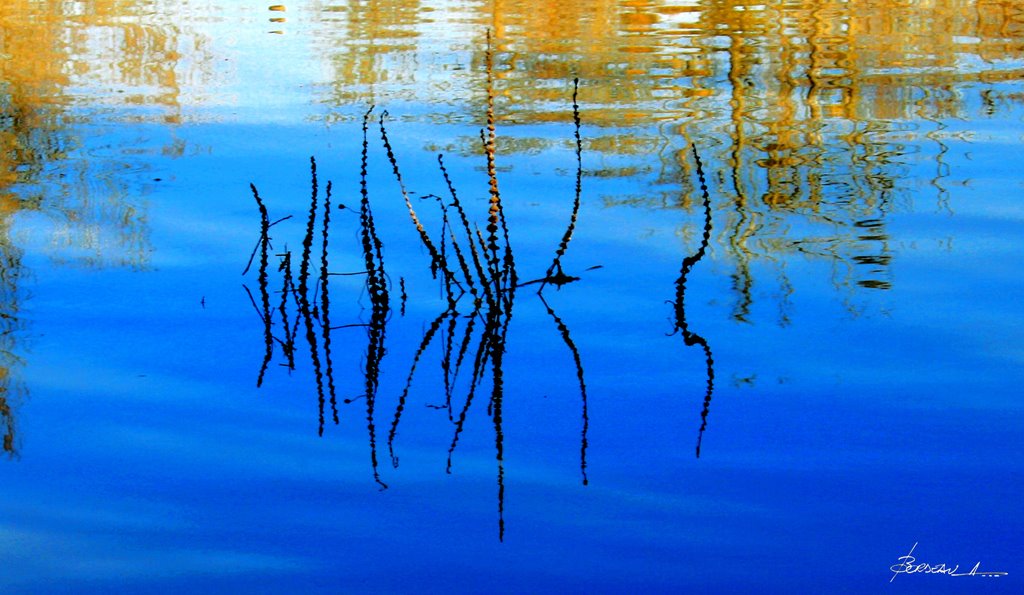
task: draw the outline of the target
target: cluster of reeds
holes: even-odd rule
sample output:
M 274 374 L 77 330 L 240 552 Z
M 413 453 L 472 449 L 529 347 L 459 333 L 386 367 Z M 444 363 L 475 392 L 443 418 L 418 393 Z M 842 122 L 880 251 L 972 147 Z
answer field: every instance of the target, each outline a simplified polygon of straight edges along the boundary
M 390 313 L 388 281 L 383 262 L 383 243 L 377 233 L 366 184 L 368 143 L 366 137 L 370 110 L 364 116 L 359 217 L 359 241 L 365 269 L 355 273 L 331 273 L 329 258 L 333 183 L 328 181 L 321 201 L 316 159 L 310 158 L 311 195 L 297 274 L 293 272 L 293 253 L 287 249 L 277 254 L 280 283 L 278 291 L 280 295 L 276 308 L 271 308 L 269 264 L 272 247 L 270 228 L 289 217 L 271 222 L 265 205 L 255 185 L 250 185 L 260 213 L 261 228 L 259 240 L 244 274 L 259 253 L 258 285 L 260 296 L 259 305 L 246 286 L 252 303 L 263 323 L 265 350 L 257 378 L 257 386 L 261 386 L 276 348 L 280 348 L 284 361 L 280 364 L 292 372 L 296 367 L 296 353 L 302 327 L 314 378 L 318 405 L 318 434 L 323 435 L 329 406 L 331 420 L 337 425 L 340 421 L 332 347 L 332 331 L 347 327 L 366 326 L 368 343 L 364 364 L 363 393 L 344 400 L 348 404 L 361 398 L 365 400 L 374 479 L 385 488 L 378 471 L 374 410 L 380 375 L 380 362 L 383 357 L 386 321 Z M 331 323 L 330 276 L 363 274 L 371 306 L 369 323 L 334 327 Z
M 474 404 L 486 393 L 486 409 L 493 426 L 497 473 L 499 540 L 504 536 L 504 356 L 517 288 L 539 283 L 538 295 L 573 359 L 581 396 L 580 472 L 586 486 L 589 417 L 582 357 L 566 325 L 542 295 L 547 284 L 560 286 L 578 279 L 565 273 L 561 262 L 572 239 L 580 207 L 582 171 L 578 80 L 574 80 L 573 98 L 577 167 L 575 191 L 569 223 L 543 276 L 528 282 L 519 282 L 497 177 L 491 61 L 488 51 L 487 123 L 480 136 L 488 180 L 488 207 L 484 231 L 472 224 L 440 153 L 436 159 L 447 196 L 430 195 L 440 210 L 441 231 L 433 237 L 415 209 L 387 130 L 387 111 L 377 117 L 381 141 L 410 219 L 429 258 L 428 267 L 442 289 L 448 307 L 431 322 L 413 356 L 388 429 L 387 447 L 392 466 L 399 467 L 396 444 L 417 368 L 428 349 L 441 337 L 443 401 L 427 405 L 445 411 L 452 428 L 445 469 L 452 472 L 454 455 Z M 339 423 L 330 333 L 337 328 L 364 326 L 367 330 L 362 393 L 344 400 L 345 404 L 364 399 L 373 478 L 382 488 L 386 488 L 379 471 L 376 411 L 387 324 L 391 311 L 390 282 L 384 266 L 384 244 L 377 232 L 367 182 L 371 108 L 363 115 L 358 240 L 364 266 L 358 273 L 331 273 L 328 259 L 332 185 L 328 181 L 321 207 L 316 160 L 310 158 L 311 195 L 297 276 L 293 275 L 293 255 L 287 249 L 277 254 L 280 283 L 276 308 L 272 307 L 269 268 L 273 249 L 269 230 L 288 217 L 273 222 L 255 185 L 250 186 L 260 214 L 260 236 L 246 271 L 259 254 L 259 302 L 248 293 L 264 325 L 265 351 L 256 384 L 261 386 L 276 347 L 280 347 L 287 370 L 294 370 L 299 325 L 303 325 L 316 385 L 319 413 L 318 433 L 323 433 L 328 402 L 334 423 Z M 676 285 L 674 325 L 687 346 L 700 345 L 705 355 L 707 380 L 696 449 L 699 458 L 714 388 L 714 362 L 708 341 L 690 329 L 686 320 L 685 299 L 687 276 L 706 253 L 712 228 L 711 207 L 700 154 L 692 147 L 704 208 L 704 225 L 699 248 L 683 259 Z M 363 274 L 370 305 L 368 323 L 331 327 L 329 277 L 340 274 Z M 313 277 L 314 249 L 318 214 L 320 219 L 319 274 Z M 402 316 L 405 312 L 407 289 L 404 277 L 399 280 Z M 275 333 L 275 318 L 280 320 L 281 331 Z
M 691 270 L 704 256 L 709 244 L 712 227 L 712 217 L 709 193 L 706 183 L 701 159 L 695 145 L 691 145 L 702 195 L 702 203 L 704 211 L 704 223 L 701 241 L 697 250 L 683 259 L 679 276 L 676 281 L 676 292 L 674 304 L 674 329 L 681 334 L 687 346 L 699 345 L 704 352 L 706 365 L 706 388 L 701 415 L 701 421 L 696 446 L 696 455 L 699 459 L 703 434 L 707 427 L 707 422 L 714 386 L 714 362 L 711 349 L 706 339 L 690 330 L 686 320 L 685 295 L 687 278 Z
M 431 239 L 414 208 L 404 185 L 397 159 L 389 141 L 385 125 L 386 111 L 380 119 L 381 137 L 411 220 L 431 260 L 430 265 L 435 278 L 440 277 L 449 306 L 429 326 L 414 356 L 404 388 L 398 400 L 388 438 L 388 446 L 393 465 L 398 466 L 395 443 L 413 377 L 420 359 L 439 333 L 444 336 L 442 362 L 444 403 L 433 407 L 446 410 L 454 428 L 448 451 L 447 471 L 452 472 L 453 458 L 472 406 L 476 402 L 485 378 L 490 379 L 487 411 L 494 429 L 498 492 L 499 538 L 504 534 L 504 434 L 503 430 L 504 382 L 503 364 L 506 348 L 506 340 L 517 289 L 532 283 L 541 283 L 539 294 L 547 283 L 561 285 L 576 279 L 563 273 L 561 262 L 571 240 L 580 208 L 582 169 L 578 84 L 574 79 L 573 102 L 577 164 L 575 194 L 569 224 L 560 242 L 552 263 L 543 277 L 526 283 L 520 283 L 499 184 L 496 161 L 496 134 L 493 85 L 493 63 L 488 37 L 488 51 L 484 54 L 487 77 L 486 124 L 480 132 L 481 148 L 485 158 L 488 184 L 488 207 L 484 231 L 472 225 L 441 154 L 436 157 L 448 198 L 433 195 L 441 211 L 442 230 L 439 237 Z M 586 432 L 587 426 L 586 393 L 581 360 L 565 326 L 549 307 L 561 334 L 572 352 L 580 383 L 583 406 L 583 428 L 581 442 L 581 473 L 586 484 Z M 452 395 L 460 375 L 467 367 L 466 391 L 460 403 Z M 471 312 L 459 314 L 460 299 L 467 294 L 471 297 Z
M 271 307 L 270 268 L 270 257 L 272 248 L 271 227 L 291 217 L 291 215 L 270 223 L 268 211 L 255 184 L 249 185 L 260 213 L 261 228 L 259 240 L 244 274 L 250 269 L 255 256 L 259 253 L 258 288 L 260 296 L 259 305 L 248 287 L 244 287 L 263 324 L 264 354 L 257 378 L 257 387 L 262 385 L 276 346 L 280 347 L 285 360 L 282 364 L 291 372 L 296 366 L 295 356 L 299 334 L 299 325 L 303 326 L 313 368 L 319 405 L 318 433 L 323 434 L 326 404 L 329 400 L 334 423 L 339 421 L 331 355 L 328 277 L 329 273 L 328 246 L 332 185 L 327 183 L 321 217 L 319 269 L 312 291 L 310 287 L 311 268 L 315 266 L 313 254 L 317 215 L 319 211 L 319 189 L 316 160 L 310 158 L 311 197 L 297 278 L 293 273 L 292 253 L 286 248 L 275 256 L 279 259 L 277 270 L 280 275 L 280 298 L 275 309 Z M 280 318 L 281 333 L 275 333 L 275 318 Z
M 387 437 L 387 449 L 393 466 L 399 466 L 396 443 L 417 367 L 422 357 L 439 336 L 443 337 L 442 369 L 444 402 L 428 406 L 446 410 L 453 429 L 445 468 L 451 473 L 454 454 L 473 405 L 487 391 L 487 411 L 493 425 L 497 468 L 499 537 L 504 534 L 504 358 L 517 287 L 539 282 L 539 294 L 547 284 L 561 285 L 577 279 L 563 273 L 561 261 L 572 238 L 580 207 L 582 171 L 578 79 L 574 81 L 573 98 L 577 167 L 575 193 L 569 223 L 559 242 L 552 263 L 543 277 L 520 284 L 497 174 L 493 66 L 488 37 L 486 121 L 479 138 L 487 172 L 487 211 L 483 231 L 472 220 L 459 196 L 442 154 L 436 156 L 445 196 L 430 194 L 441 220 L 440 233 L 431 234 L 414 207 L 394 148 L 388 134 L 388 112 L 382 110 L 376 119 L 382 146 L 410 219 L 429 258 L 428 268 L 439 283 L 448 307 L 430 323 L 411 362 L 402 393 L 398 396 Z M 261 299 L 250 298 L 263 323 L 265 350 L 256 385 L 261 385 L 276 348 L 281 347 L 288 370 L 294 370 L 298 325 L 303 322 L 319 401 L 319 434 L 323 432 L 328 401 L 334 422 L 339 422 L 331 349 L 331 330 L 329 311 L 329 279 L 334 273 L 329 270 L 328 248 L 331 213 L 331 186 L 328 182 L 322 206 L 318 205 L 317 162 L 311 158 L 311 199 L 297 280 L 292 277 L 292 254 L 286 249 L 279 254 L 280 296 L 276 310 L 271 307 L 269 265 L 272 243 L 270 231 L 274 224 L 254 184 L 252 190 L 260 215 L 260 237 L 249 264 L 259 254 L 258 285 Z M 367 182 L 371 107 L 363 114 L 358 237 L 370 310 L 367 333 L 361 394 L 344 400 L 345 404 L 364 399 L 373 479 L 385 489 L 378 467 L 377 401 L 387 325 L 391 310 L 391 284 L 384 265 L 384 243 L 378 235 Z M 581 358 L 565 324 L 543 301 L 575 363 L 582 399 L 581 473 L 585 485 L 588 417 Z M 316 218 L 321 220 L 320 273 L 311 287 Z M 404 277 L 399 279 L 402 315 L 408 294 Z M 282 330 L 274 332 L 279 318 Z

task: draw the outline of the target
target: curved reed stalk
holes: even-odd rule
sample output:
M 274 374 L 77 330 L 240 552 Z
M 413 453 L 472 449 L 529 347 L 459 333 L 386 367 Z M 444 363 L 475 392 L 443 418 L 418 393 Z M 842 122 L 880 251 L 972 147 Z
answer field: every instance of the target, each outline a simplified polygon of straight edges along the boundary
M 443 253 L 437 249 L 425 229 L 414 209 L 405 187 L 395 155 L 387 134 L 384 122 L 389 112 L 385 111 L 379 116 L 379 124 L 381 137 L 388 159 L 413 223 L 419 235 L 421 242 L 427 250 L 431 257 L 431 272 L 436 277 L 438 270 L 442 273 L 449 301 L 452 301 L 451 284 L 462 288 L 457 279 L 449 268 Z
M 494 82 L 493 59 L 491 44 L 491 32 L 487 30 L 485 58 L 486 82 L 486 136 L 483 130 L 480 135 L 486 159 L 489 188 L 488 232 L 487 243 L 491 256 L 492 277 L 496 285 L 496 294 L 501 292 L 502 278 L 513 288 L 517 283 L 517 277 L 512 249 L 509 239 L 509 233 L 499 190 L 495 160 L 496 148 L 496 135 L 494 101 Z M 500 226 L 505 243 L 503 258 L 499 260 L 498 254 L 497 231 Z
M 309 346 L 310 357 L 312 361 L 318 399 L 318 435 L 322 436 L 324 432 L 326 399 L 324 389 L 324 372 L 321 365 L 319 345 L 314 323 L 308 288 L 313 241 L 318 203 L 318 191 L 317 168 L 315 158 L 310 157 L 311 185 L 311 196 L 310 207 L 303 244 L 303 251 L 300 267 L 298 288 L 296 294 L 299 306 L 299 314 L 304 322 L 306 340 Z
M 582 417 L 581 444 L 580 449 L 580 466 L 583 485 L 588 485 L 587 466 L 588 434 L 589 426 L 588 403 L 587 392 L 581 356 L 577 347 L 570 335 L 569 328 L 550 306 L 541 294 L 540 298 L 548 313 L 552 318 L 564 342 L 570 351 L 574 361 L 578 383 L 580 388 Z
M 258 277 L 258 283 L 262 306 L 261 315 L 264 325 L 264 332 L 265 354 L 257 378 L 257 387 L 261 387 L 263 382 L 265 373 L 273 355 L 273 337 L 270 306 L 268 267 L 269 257 L 269 233 L 270 223 L 267 209 L 259 194 L 255 185 L 251 183 L 250 187 L 260 213 L 261 225 L 261 232 L 259 244 L 260 262 Z
M 489 278 L 485 273 L 481 261 L 480 254 L 477 247 L 468 217 L 459 199 L 444 163 L 443 154 L 438 154 L 437 158 L 440 170 L 452 200 L 452 207 L 455 208 L 465 233 L 477 278 L 482 287 L 488 302 L 493 302 L 493 294 L 490 287 Z M 473 284 L 469 274 L 464 272 L 472 289 Z M 452 242 L 456 243 L 453 231 Z M 475 289 L 471 293 L 476 296 Z
M 582 177 L 582 144 L 580 132 L 581 122 L 579 113 L 578 96 L 579 79 L 575 78 L 572 98 L 573 106 L 574 131 L 576 146 L 576 157 L 577 167 L 575 181 L 575 195 L 569 223 L 557 249 L 552 263 L 547 270 L 537 293 L 541 293 L 548 282 L 558 283 L 568 277 L 562 272 L 561 259 L 567 250 L 569 244 L 573 237 L 581 201 Z
M 295 347 L 295 337 L 297 332 L 298 316 L 296 316 L 295 327 L 290 326 L 287 305 L 290 295 L 298 306 L 298 302 L 294 299 L 295 290 L 292 278 L 291 257 L 291 252 L 286 250 L 281 256 L 281 262 L 278 269 L 282 276 L 281 301 L 278 308 L 281 318 L 285 336 L 284 340 L 278 339 L 278 343 L 282 346 L 282 350 L 286 358 L 286 366 L 291 371 L 295 369 L 295 361 L 294 357 Z
M 474 400 L 477 388 L 484 376 L 491 351 L 490 345 L 493 340 L 494 334 L 500 330 L 500 325 L 496 324 L 493 314 L 499 310 L 493 308 L 489 308 L 473 358 L 473 364 L 466 399 L 455 422 L 455 428 L 448 452 L 446 468 L 446 472 L 451 474 L 453 457 L 470 408 Z M 466 346 L 471 336 L 472 323 L 476 320 L 477 311 L 474 311 L 474 316 L 470 318 L 470 322 L 463 346 L 457 362 L 457 368 L 461 364 Z
M 696 448 L 696 455 L 699 459 L 703 435 L 706 428 L 714 386 L 714 362 L 712 352 L 706 339 L 690 330 L 686 321 L 685 300 L 686 280 L 694 265 L 703 258 L 708 247 L 712 228 L 712 216 L 709 194 L 703 170 L 703 165 L 695 145 L 691 145 L 692 151 L 695 161 L 701 191 L 704 214 L 704 226 L 700 246 L 693 254 L 683 258 L 680 274 L 676 282 L 675 319 L 676 330 L 680 331 L 687 346 L 699 345 L 704 352 L 706 365 L 706 388 L 701 415 L 702 420 L 698 433 Z
M 318 203 L 318 190 L 317 169 L 316 162 L 314 157 L 310 157 L 311 183 L 311 200 L 305 235 L 302 244 L 303 247 L 302 258 L 300 265 L 298 291 L 299 297 L 307 295 L 309 272 L 309 268 L 311 257 L 317 207 Z
M 447 318 L 456 315 L 454 311 L 449 309 L 440 314 L 432 323 L 425 334 L 413 358 L 405 384 L 397 405 L 388 438 L 388 448 L 393 467 L 398 468 L 398 459 L 394 452 L 393 444 L 398 432 L 398 428 L 415 372 L 420 359 L 433 340 L 443 321 Z
M 321 328 L 328 389 L 333 422 L 338 425 L 339 420 L 333 371 L 333 364 L 331 352 L 331 328 L 329 314 L 329 266 L 328 257 L 330 214 L 332 187 L 332 183 L 328 181 L 325 191 L 323 220 L 322 225 L 322 241 L 320 279 L 320 300 Z
M 364 395 L 366 402 L 366 414 L 372 472 L 376 483 L 383 489 L 389 487 L 381 479 L 378 460 L 376 438 L 376 427 L 374 422 L 376 398 L 379 386 L 380 364 L 385 354 L 384 348 L 386 331 L 387 309 L 378 306 L 371 309 L 371 318 L 368 328 L 368 343 L 365 364 L 365 374 Z
M 449 418 L 451 418 L 451 398 L 454 382 L 452 363 L 452 355 L 454 348 L 454 337 L 458 322 L 457 315 L 451 315 L 448 320 L 448 326 L 444 335 L 444 350 L 441 362 L 445 395 L 445 407 L 448 412 Z
M 377 235 L 367 187 L 368 143 L 367 137 L 369 117 L 373 109 L 372 106 L 364 115 L 362 129 L 362 144 L 360 182 L 360 233 L 367 278 L 367 288 L 371 303 L 371 317 L 368 329 L 368 344 L 365 365 L 365 391 L 367 424 L 370 446 L 371 463 L 375 481 L 385 490 L 388 486 L 382 481 L 379 471 L 376 440 L 376 430 L 374 421 L 376 397 L 379 386 L 380 363 L 385 354 L 384 344 L 387 318 L 389 311 L 389 297 L 382 253 L 382 243 Z

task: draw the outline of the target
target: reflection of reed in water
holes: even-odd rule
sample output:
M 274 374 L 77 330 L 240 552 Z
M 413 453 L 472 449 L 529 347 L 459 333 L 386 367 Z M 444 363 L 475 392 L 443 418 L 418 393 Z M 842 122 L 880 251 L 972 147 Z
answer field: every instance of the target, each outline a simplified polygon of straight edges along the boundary
M 280 344 L 286 359 L 285 365 L 290 371 L 295 369 L 295 339 L 298 330 L 299 316 L 295 317 L 294 325 L 289 323 L 288 303 L 290 298 L 295 299 L 295 289 L 292 278 L 291 257 L 291 252 L 287 251 L 279 255 L 281 261 L 278 269 L 282 277 L 281 299 L 278 308 L 281 318 L 284 335 L 283 339 L 274 339 Z
M 466 424 L 470 410 L 480 392 L 484 379 L 489 377 L 491 385 L 487 408 L 494 430 L 498 491 L 499 539 L 504 535 L 504 417 L 505 380 L 503 366 L 508 330 L 512 318 L 515 293 L 518 287 L 534 283 L 561 285 L 576 279 L 563 273 L 561 262 L 571 240 L 579 212 L 582 170 L 579 107 L 577 101 L 578 81 L 574 81 L 573 112 L 577 150 L 576 190 L 569 224 L 556 251 L 553 262 L 543 278 L 519 284 L 495 167 L 495 134 L 491 80 L 489 75 L 487 127 L 481 134 L 482 145 L 487 162 L 489 195 L 486 235 L 472 228 L 441 156 L 438 161 L 451 202 L 440 200 L 444 223 L 440 240 L 429 244 L 438 246 L 434 252 L 443 263 L 446 246 L 457 256 L 459 272 L 473 300 L 473 310 L 462 318 L 457 311 L 458 297 L 448 292 L 449 309 L 439 315 L 429 326 L 413 358 L 405 385 L 397 405 L 388 442 L 393 464 L 399 464 L 394 449 L 401 417 L 406 408 L 409 389 L 419 361 L 441 330 L 445 328 L 441 363 L 445 396 L 444 404 L 430 407 L 445 409 L 454 427 L 447 459 L 447 472 L 452 471 L 454 454 Z M 574 359 L 581 390 L 583 427 L 581 434 L 581 474 L 586 485 L 586 463 L 588 416 L 581 358 L 565 324 L 544 301 Z M 468 355 L 472 363 L 465 395 L 460 405 L 453 404 L 453 390 Z M 447 216 L 448 209 L 455 209 L 458 224 L 452 227 Z M 414 214 L 413 222 L 422 235 L 427 235 Z M 460 321 L 465 321 L 460 340 L 456 343 Z M 389 151 L 389 159 L 398 176 L 393 154 Z
M 394 451 L 394 441 L 398 431 L 399 424 L 406 402 L 416 369 L 421 357 L 430 345 L 445 319 L 456 320 L 457 311 L 450 309 L 441 313 L 431 324 L 424 336 L 413 358 L 402 393 L 399 397 L 390 431 L 388 437 L 388 447 L 393 466 L 398 468 L 398 459 Z M 450 342 L 446 342 L 445 361 L 449 359 L 452 346 Z M 448 390 L 448 378 L 447 369 L 445 371 L 446 394 L 450 394 Z
M 714 386 L 714 363 L 710 346 L 705 338 L 691 331 L 686 320 L 685 301 L 686 281 L 691 270 L 704 256 L 709 243 L 712 226 L 712 216 L 709 194 L 704 175 L 702 163 L 695 145 L 691 145 L 699 180 L 704 210 L 704 226 L 700 244 L 697 251 L 683 259 L 680 274 L 676 281 L 676 293 L 674 305 L 675 317 L 675 329 L 680 332 L 687 346 L 699 345 L 705 353 L 707 381 L 696 448 L 696 456 L 699 457 L 703 435 L 706 428 Z
M 581 395 L 581 414 L 582 422 L 580 452 L 580 467 L 583 485 L 588 485 L 587 468 L 587 459 L 589 420 L 587 392 L 582 361 L 579 351 L 570 334 L 568 327 L 541 295 L 540 298 L 548 313 L 555 323 L 561 337 L 572 355 L 574 362 Z
M 508 298 L 489 303 L 483 312 L 478 306 L 469 317 L 453 374 L 457 374 L 472 338 L 475 322 L 479 318 L 484 321 L 472 360 L 473 364 L 466 396 L 454 422 L 453 436 L 448 451 L 446 472 L 451 473 L 453 457 L 466 422 L 469 411 L 474 402 L 481 383 L 490 368 L 491 391 L 487 409 L 494 428 L 498 491 L 499 539 L 504 536 L 504 433 L 503 429 L 504 381 L 503 365 L 507 333 L 512 316 L 512 307 L 515 288 L 509 287 Z M 451 398 L 448 394 L 447 399 L 450 404 Z

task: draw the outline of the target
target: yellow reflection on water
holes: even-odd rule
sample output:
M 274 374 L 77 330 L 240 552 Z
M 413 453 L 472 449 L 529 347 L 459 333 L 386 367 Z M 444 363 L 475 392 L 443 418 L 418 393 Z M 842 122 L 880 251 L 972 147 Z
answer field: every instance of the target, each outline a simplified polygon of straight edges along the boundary
M 143 105 L 163 123 L 175 125 L 180 119 L 180 65 L 194 66 L 196 58 L 181 56 L 182 37 L 169 19 L 153 19 L 153 3 L 144 1 L 96 0 L 72 3 L 5 0 L 0 7 L 0 429 L 5 453 L 15 453 L 15 413 L 22 391 L 10 371 L 20 363 L 15 354 L 19 329 L 19 278 L 23 272 L 21 251 L 11 236 L 13 215 L 20 212 L 41 212 L 52 225 L 51 239 L 54 258 L 83 266 L 124 265 L 143 268 L 150 250 L 138 199 L 121 176 L 134 168 L 130 154 L 113 140 L 112 156 L 72 155 L 83 147 L 90 118 L 73 111 L 86 94 L 94 108 Z M 193 43 L 191 50 L 201 55 L 201 44 Z
M 132 120 L 131 110 L 141 111 L 146 119 L 173 126 L 181 122 L 181 78 L 194 79 L 202 75 L 205 50 L 202 37 L 181 34 L 172 14 L 157 15 L 153 2 L 104 0 L 74 3 L 18 0 L 4 2 L 0 18 L 0 218 L 21 210 L 42 211 L 55 224 L 54 252 L 83 265 L 125 264 L 144 267 L 147 243 L 138 206 L 139 198 L 125 184 L 123 173 L 138 168 L 126 139 L 111 139 L 112 146 L 101 155 L 81 155 L 89 133 L 84 127 L 103 117 Z M 177 149 L 172 145 L 163 148 L 165 153 Z
M 379 0 L 367 3 L 335 3 L 321 6 L 321 23 L 312 42 L 333 68 L 328 103 L 379 102 L 400 99 L 444 106 L 458 105 L 464 113 L 482 113 L 484 96 L 481 84 L 486 30 L 494 31 L 497 114 L 500 124 L 567 120 L 568 81 L 580 77 L 590 151 L 614 156 L 661 156 L 663 183 L 685 174 L 684 141 L 729 146 L 718 155 L 730 168 L 731 189 L 741 203 L 752 199 L 774 208 L 815 210 L 836 176 L 859 175 L 852 184 L 867 201 L 892 184 L 891 176 L 868 174 L 891 161 L 895 150 L 885 135 L 911 132 L 946 118 L 977 118 L 976 103 L 985 102 L 991 114 L 1000 108 L 993 96 L 1019 104 L 1020 93 L 993 92 L 996 85 L 1024 80 L 1024 6 L 1018 2 L 982 0 L 938 0 L 926 3 L 824 0 L 762 3 L 745 1 L 598 0 L 593 2 L 501 0 L 433 10 L 428 3 L 405 0 Z M 629 177 L 645 171 L 643 165 L 629 160 L 596 166 L 591 175 Z M 655 193 L 644 198 L 617 196 L 614 201 L 693 205 L 690 191 L 682 198 Z M 551 144 L 546 138 L 518 138 L 505 149 L 527 151 Z M 451 59 L 451 52 L 469 54 L 468 64 Z
M 1024 17 L 1020 3 L 1005 1 L 951 0 L 917 3 L 885 1 L 851 2 L 835 0 L 761 3 L 738 1 L 671 2 L 660 0 L 596 0 L 592 2 L 515 0 L 495 0 L 457 8 L 430 9 L 427 3 L 405 0 L 382 0 L 365 3 L 338 3 L 322 7 L 324 20 L 336 28 L 316 41 L 334 50 L 336 84 L 352 89 L 405 78 L 428 85 L 430 64 L 415 63 L 424 47 L 429 49 L 446 30 L 458 31 L 450 45 L 477 50 L 472 64 L 482 64 L 483 29 L 491 28 L 499 54 L 501 87 L 512 111 L 542 119 L 553 103 L 561 103 L 565 81 L 577 76 L 589 82 L 590 101 L 605 108 L 590 114 L 596 123 L 618 124 L 622 117 L 672 119 L 681 114 L 718 116 L 735 106 L 734 90 L 744 96 L 758 95 L 762 121 L 784 114 L 779 102 L 798 90 L 804 92 L 797 115 L 806 118 L 912 117 L 912 103 L 898 87 L 1012 80 L 1024 73 Z M 421 99 L 444 100 L 445 85 L 422 89 Z
M 80 183 L 84 179 L 119 179 L 84 172 L 80 165 L 74 175 L 42 176 L 43 169 L 64 162 L 70 149 L 82 145 L 67 123 L 72 105 L 105 106 L 120 118 L 178 125 L 186 107 L 199 109 L 210 98 L 195 90 L 226 74 L 209 66 L 226 60 L 266 63 L 268 72 L 300 72 L 314 99 L 339 108 L 407 99 L 441 117 L 476 118 L 483 110 L 482 76 L 486 31 L 494 39 L 496 111 L 500 125 L 568 120 L 568 81 L 581 78 L 587 152 L 606 157 L 587 169 L 589 177 L 638 178 L 646 185 L 641 194 L 608 196 L 608 203 L 693 207 L 692 175 L 683 156 L 690 141 L 706 149 L 711 166 L 724 170 L 716 190 L 732 198 L 725 243 L 736 256 L 758 251 L 749 240 L 764 236 L 764 210 L 822 215 L 823 206 L 837 196 L 855 207 L 858 222 L 873 218 L 901 174 L 901 145 L 892 138 L 927 136 L 937 148 L 935 171 L 945 171 L 944 120 L 976 117 L 980 104 L 992 115 L 1021 101 L 1020 89 L 1008 88 L 1024 77 L 1024 4 L 1008 0 L 934 0 L 930 2 L 817 0 L 754 2 L 747 0 L 494 0 L 471 3 L 439 3 L 420 0 L 316 1 L 291 6 L 268 4 L 246 8 L 215 2 L 96 0 L 75 3 L 11 0 L 0 14 L 0 214 L 35 208 L 44 195 L 76 197 L 55 209 L 77 222 L 55 236 L 102 262 L 96 231 L 115 221 L 132 227 L 134 207 L 122 187 Z M 552 145 L 553 139 L 509 135 L 504 152 L 529 151 Z M 130 230 L 112 243 L 130 252 L 146 242 Z M 266 36 L 267 18 L 288 26 L 289 36 Z M 248 37 L 241 55 L 224 54 L 235 47 L 234 29 Z M 833 246 L 821 242 L 813 251 L 828 254 Z M 945 190 L 937 177 L 938 202 Z M 251 100 L 267 101 L 268 90 Z
M 697 203 L 685 148 L 694 142 L 706 154 L 719 217 L 715 240 L 735 261 L 736 318 L 743 320 L 750 308 L 753 260 L 794 251 L 837 261 L 837 283 L 879 289 L 887 288 L 888 240 L 884 216 L 906 171 L 907 145 L 926 138 L 933 153 L 935 202 L 944 204 L 948 121 L 997 116 L 1019 106 L 1024 95 L 1024 3 L 1010 0 L 850 1 L 842 0 L 592 0 L 494 0 L 460 3 L 413 0 L 317 0 L 289 5 L 157 0 L 86 0 L 79 2 L 6 0 L 0 10 L 0 249 L 5 279 L 21 262 L 7 236 L 12 212 L 43 211 L 57 222 L 56 244 L 80 264 L 144 266 L 148 243 L 138 188 L 127 188 L 122 173 L 140 163 L 125 146 L 99 156 L 76 155 L 90 116 L 177 126 L 188 113 L 212 102 L 204 87 L 233 84 L 255 89 L 272 78 L 258 64 L 297 74 L 296 93 L 334 109 L 406 100 L 423 107 L 431 117 L 465 119 L 484 113 L 484 39 L 489 29 L 494 42 L 496 115 L 504 130 L 521 123 L 569 122 L 570 81 L 579 76 L 588 163 L 587 178 L 636 178 L 640 191 L 606 197 L 606 205 L 635 204 L 691 210 Z M 534 150 L 561 141 L 510 133 L 502 153 Z M 831 228 L 794 237 L 784 216 L 795 213 Z M 223 61 L 244 63 L 263 81 L 224 81 Z M 157 150 L 179 155 L 183 147 L 173 141 Z M 234 99 L 264 102 L 270 90 Z M 268 19 L 289 35 L 267 36 Z M 11 314 L 13 301 L 7 297 L 0 314 Z M 779 285 L 788 286 L 779 264 Z

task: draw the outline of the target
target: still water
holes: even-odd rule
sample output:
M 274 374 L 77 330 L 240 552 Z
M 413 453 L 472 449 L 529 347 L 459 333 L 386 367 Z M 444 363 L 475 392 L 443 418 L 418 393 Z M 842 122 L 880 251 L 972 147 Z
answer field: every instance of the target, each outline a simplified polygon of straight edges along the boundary
M 1024 6 L 1014 1 L 857 2 L 627 1 L 302 2 L 284 5 L 166 0 L 57 2 L 10 0 L 0 6 L 0 374 L 0 590 L 7 592 L 433 592 L 1022 593 L 1022 450 L 1024 191 Z

